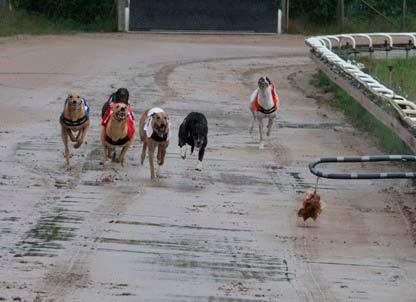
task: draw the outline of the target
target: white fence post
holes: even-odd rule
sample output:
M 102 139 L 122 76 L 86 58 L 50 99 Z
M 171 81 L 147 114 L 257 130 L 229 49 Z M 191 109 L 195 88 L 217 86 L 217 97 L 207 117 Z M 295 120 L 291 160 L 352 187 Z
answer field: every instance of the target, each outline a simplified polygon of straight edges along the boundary
M 130 14 L 129 7 L 126 7 L 125 10 L 125 31 L 128 32 L 129 30 L 129 20 Z
M 282 34 L 282 13 L 281 9 L 278 9 L 278 17 L 277 21 L 278 23 L 277 32 L 278 34 Z

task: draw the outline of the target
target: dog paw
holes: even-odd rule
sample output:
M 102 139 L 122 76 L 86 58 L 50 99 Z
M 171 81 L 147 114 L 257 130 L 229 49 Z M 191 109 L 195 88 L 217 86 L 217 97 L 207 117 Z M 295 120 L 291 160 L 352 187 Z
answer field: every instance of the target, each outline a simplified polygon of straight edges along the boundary
M 264 142 L 260 142 L 259 147 L 260 150 L 263 150 L 265 146 L 264 147 Z
M 80 147 L 82 144 L 82 142 L 77 142 L 76 145 L 75 143 L 73 147 L 76 149 L 80 148 Z
M 203 166 L 201 161 L 200 160 L 195 168 L 196 171 L 202 171 L 202 168 Z
M 182 147 L 180 150 L 180 155 L 182 159 L 186 159 L 187 151 L 185 147 Z

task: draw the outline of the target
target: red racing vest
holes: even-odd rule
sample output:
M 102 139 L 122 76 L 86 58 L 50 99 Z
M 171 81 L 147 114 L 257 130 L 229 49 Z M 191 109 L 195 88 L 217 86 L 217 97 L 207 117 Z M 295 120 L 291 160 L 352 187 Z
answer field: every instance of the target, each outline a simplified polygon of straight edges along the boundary
M 130 106 L 128 106 L 127 121 L 127 128 L 128 126 L 127 135 L 128 140 L 130 140 L 133 136 L 134 135 L 136 130 L 134 114 Z M 107 110 L 103 117 L 101 124 L 103 126 L 106 128 L 111 118 L 113 111 L 113 110 L 117 104 L 118 103 L 111 103 L 109 108 Z

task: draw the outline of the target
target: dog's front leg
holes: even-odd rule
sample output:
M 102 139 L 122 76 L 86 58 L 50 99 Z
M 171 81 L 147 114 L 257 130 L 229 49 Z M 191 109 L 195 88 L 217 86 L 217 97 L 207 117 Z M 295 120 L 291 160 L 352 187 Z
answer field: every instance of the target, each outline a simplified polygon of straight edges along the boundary
M 259 118 L 258 120 L 259 126 L 259 128 L 260 142 L 264 141 L 263 140 L 263 122 L 262 118 Z
M 89 126 L 87 126 L 79 130 L 79 133 L 77 137 L 77 141 L 75 145 L 74 144 L 74 148 L 79 148 L 83 143 L 85 139 L 87 131 Z
M 182 159 L 186 159 L 187 151 L 187 146 L 186 144 L 182 146 L 180 150 L 180 155 Z
M 157 162 L 159 166 L 161 162 L 161 155 L 162 151 L 161 144 L 158 144 L 157 151 Z
M 263 149 L 264 148 L 263 137 L 263 119 L 261 118 L 258 119 L 259 125 L 259 132 L 260 138 L 259 149 Z
M 141 165 L 145 164 L 144 163 L 145 158 L 146 154 L 146 150 L 147 146 L 146 141 L 143 141 L 143 144 L 141 156 Z
M 104 143 L 103 148 L 103 154 L 101 164 L 104 165 L 106 163 L 108 155 L 108 149 L 106 145 Z
M 253 132 L 255 120 L 256 118 L 255 113 L 256 112 L 252 111 L 252 115 L 253 115 L 250 128 L 249 131 L 250 134 Z
M 196 168 L 194 169 L 198 171 L 202 171 L 202 161 L 204 156 L 206 145 L 204 145 L 199 149 L 198 158 L 198 163 Z
M 168 144 L 167 142 L 163 142 L 165 143 L 160 143 L 158 147 L 158 168 L 156 174 L 157 172 L 157 177 L 161 177 L 161 175 L 160 170 L 161 172 L 161 167 L 164 163 L 166 154 L 166 151 Z
M 155 174 L 154 163 L 154 157 L 155 145 L 153 142 L 149 142 L 148 145 L 148 152 L 149 162 L 151 178 L 152 180 L 156 180 Z
M 158 149 L 158 165 L 161 166 L 164 164 L 165 157 L 166 155 L 166 151 L 168 144 L 167 142 L 163 142 L 165 143 L 160 143 Z
M 118 162 L 120 163 L 123 168 L 124 166 L 124 161 L 125 155 L 129 147 L 129 145 L 127 145 L 123 147 L 120 153 L 119 157 L 117 161 Z
M 274 117 L 270 117 L 268 123 L 267 128 L 268 128 L 267 132 L 267 136 L 270 136 L 272 126 L 273 126 L 274 121 Z
M 72 142 L 76 142 L 77 140 L 77 139 L 74 135 L 72 131 L 73 130 L 67 129 L 67 133 L 71 141 Z
M 105 127 L 101 126 L 101 130 L 100 139 L 102 145 L 105 146 L 106 142 L 106 131 Z
M 64 145 L 64 152 L 65 164 L 68 168 L 69 164 L 69 156 L 70 156 L 69 152 L 68 143 L 68 133 L 67 129 L 66 129 L 62 127 L 61 130 L 61 134 Z

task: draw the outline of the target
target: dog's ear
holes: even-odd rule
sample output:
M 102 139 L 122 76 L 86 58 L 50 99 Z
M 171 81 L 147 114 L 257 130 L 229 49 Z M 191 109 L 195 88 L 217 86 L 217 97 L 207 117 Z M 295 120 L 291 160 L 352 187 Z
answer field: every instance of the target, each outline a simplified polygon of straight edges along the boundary
M 273 83 L 271 81 L 266 75 L 265 77 L 266 81 L 270 84 L 269 85 Z

